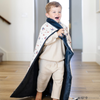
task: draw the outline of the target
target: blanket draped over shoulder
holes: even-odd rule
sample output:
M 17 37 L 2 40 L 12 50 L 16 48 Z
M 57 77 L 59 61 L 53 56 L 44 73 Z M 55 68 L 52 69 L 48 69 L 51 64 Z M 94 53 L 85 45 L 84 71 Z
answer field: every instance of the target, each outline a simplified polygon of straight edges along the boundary
M 71 86 L 71 82 L 72 78 L 70 66 L 70 61 L 73 55 L 74 54 L 72 49 L 71 46 L 71 42 L 67 27 L 61 23 L 58 23 L 52 19 L 48 18 L 47 19 L 47 20 L 45 24 L 43 24 L 43 26 L 41 28 L 38 38 L 34 52 L 33 58 L 30 64 L 30 66 L 24 78 L 17 88 L 16 89 L 12 94 L 10 97 L 20 98 L 25 97 L 35 97 L 36 95 L 37 89 L 36 91 L 37 87 L 37 79 L 39 70 L 39 66 L 38 62 L 41 51 L 44 45 L 44 44 L 49 37 L 60 29 L 63 28 L 64 28 L 65 33 L 64 33 L 62 37 L 58 37 L 64 42 L 65 47 L 65 51 L 64 68 L 64 77 L 62 87 L 60 98 L 60 100 L 68 100 L 70 92 Z M 47 96 L 51 96 L 51 94 L 53 82 L 52 78 L 51 78 L 48 84 L 48 85 L 43 93 L 43 97 Z

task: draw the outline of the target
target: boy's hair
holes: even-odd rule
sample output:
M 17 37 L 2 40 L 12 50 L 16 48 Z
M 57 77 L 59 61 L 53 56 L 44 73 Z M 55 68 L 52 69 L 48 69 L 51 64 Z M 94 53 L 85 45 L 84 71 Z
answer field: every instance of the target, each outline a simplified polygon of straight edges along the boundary
M 61 4 L 59 2 L 53 1 L 54 2 L 50 2 L 46 5 L 45 10 L 46 8 L 46 13 L 50 13 L 49 12 L 52 6 L 53 7 L 61 7 L 62 8 Z

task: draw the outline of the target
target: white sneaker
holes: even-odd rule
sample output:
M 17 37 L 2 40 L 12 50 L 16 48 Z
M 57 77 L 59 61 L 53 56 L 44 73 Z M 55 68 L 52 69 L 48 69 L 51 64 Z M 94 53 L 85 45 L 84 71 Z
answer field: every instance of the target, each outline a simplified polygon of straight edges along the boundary
M 69 98 L 69 100 L 78 100 L 78 98 Z

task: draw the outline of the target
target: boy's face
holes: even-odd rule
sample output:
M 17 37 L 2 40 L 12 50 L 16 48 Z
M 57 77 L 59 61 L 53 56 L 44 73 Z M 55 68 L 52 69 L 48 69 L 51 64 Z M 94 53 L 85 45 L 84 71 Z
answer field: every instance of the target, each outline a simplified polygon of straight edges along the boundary
M 50 11 L 48 12 L 50 13 L 46 13 L 46 15 L 47 17 L 52 19 L 59 23 L 61 18 L 61 9 L 62 11 L 61 7 L 51 7 Z

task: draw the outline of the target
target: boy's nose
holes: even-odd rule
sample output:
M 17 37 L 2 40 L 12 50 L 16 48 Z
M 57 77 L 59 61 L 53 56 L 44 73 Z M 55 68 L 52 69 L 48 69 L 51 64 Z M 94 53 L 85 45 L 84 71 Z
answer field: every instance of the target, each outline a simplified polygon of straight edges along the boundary
M 56 13 L 56 15 L 59 15 L 59 13 Z

